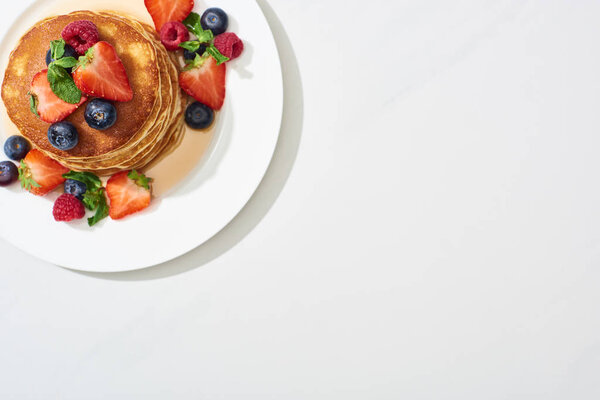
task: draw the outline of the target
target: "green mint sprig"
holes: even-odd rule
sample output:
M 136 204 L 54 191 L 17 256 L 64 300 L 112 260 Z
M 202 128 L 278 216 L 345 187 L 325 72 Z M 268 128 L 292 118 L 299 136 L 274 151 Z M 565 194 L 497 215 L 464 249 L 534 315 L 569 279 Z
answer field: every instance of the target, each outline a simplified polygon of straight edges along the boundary
M 77 104 L 81 101 L 82 93 L 76 86 L 72 77 L 61 64 L 62 61 L 68 59 L 62 59 L 49 64 L 48 69 L 47 78 L 50 85 L 51 89 L 57 97 L 66 102 L 72 104 Z M 71 59 L 75 60 L 74 58 L 70 57 Z M 66 63 L 63 64 L 72 65 Z
M 206 59 L 206 54 L 213 57 L 217 62 L 217 66 L 230 60 L 229 58 L 223 55 L 214 45 L 214 36 L 212 31 L 203 29 L 201 25 L 201 16 L 193 11 L 183 22 L 187 29 L 197 37 L 197 39 L 181 43 L 178 46 L 192 52 L 196 52 L 202 44 L 208 44 L 207 48 L 204 54 L 198 55 L 195 60 L 188 60 L 186 70 L 198 67 L 202 65 Z M 198 60 L 198 56 L 202 56 L 199 62 Z M 195 65 L 192 67 L 189 65 Z
M 62 176 L 66 179 L 72 179 L 83 183 L 86 185 L 87 189 L 83 196 L 82 202 L 87 209 L 91 211 L 96 211 L 93 217 L 88 218 L 88 226 L 93 226 L 109 215 L 109 208 L 106 199 L 104 187 L 100 178 L 93 174 L 88 172 L 81 172 L 72 171 Z
M 201 43 L 208 43 L 214 39 L 212 31 L 208 30 L 204 30 L 201 25 L 201 16 L 195 12 L 191 12 L 188 16 L 183 22 L 184 26 L 192 33 L 197 37 L 197 41 Z
M 66 43 L 63 39 L 51 41 L 50 48 L 52 57 L 55 61 L 49 64 L 48 68 L 47 79 L 54 94 L 62 100 L 71 104 L 77 104 L 81 101 L 82 93 L 75 84 L 73 79 L 66 69 L 75 67 L 78 61 L 73 57 L 64 57 Z M 30 98 L 30 105 L 32 103 Z
M 51 53 L 51 57 L 53 60 L 57 60 L 63 57 L 64 56 L 66 43 L 63 39 L 59 39 L 61 40 L 55 40 L 51 41 L 50 47 Z
M 217 65 L 219 65 L 228 61 L 229 61 L 229 58 L 225 56 L 211 43 L 208 47 L 207 49 L 207 53 L 211 56 L 217 61 Z

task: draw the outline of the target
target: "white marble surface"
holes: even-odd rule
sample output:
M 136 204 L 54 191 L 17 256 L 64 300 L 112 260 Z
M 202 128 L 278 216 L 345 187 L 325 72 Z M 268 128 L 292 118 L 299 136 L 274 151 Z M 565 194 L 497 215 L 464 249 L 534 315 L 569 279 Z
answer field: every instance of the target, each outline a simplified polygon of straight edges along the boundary
M 600 72 L 600 2 L 591 0 L 327 1 L 260 0 L 276 32 L 287 82 L 285 121 L 276 157 L 260 189 L 242 214 L 217 237 L 183 258 L 147 271 L 112 275 L 77 274 L 33 259 L 0 241 L 0 399 L 518 399 L 598 399 L 600 359 L 600 185 Z M 28 1 L 0 5 L 0 11 L 21 6 Z M 0 15 L 1 30 L 10 21 Z

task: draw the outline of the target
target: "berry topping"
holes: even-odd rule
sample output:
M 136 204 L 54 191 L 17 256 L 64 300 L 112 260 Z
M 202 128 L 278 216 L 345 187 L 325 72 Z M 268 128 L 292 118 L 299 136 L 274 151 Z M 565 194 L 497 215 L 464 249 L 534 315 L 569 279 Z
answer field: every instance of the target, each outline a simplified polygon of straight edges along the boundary
M 18 180 L 19 174 L 17 166 L 13 162 L 9 161 L 0 162 L 0 186 L 7 186 Z
M 203 29 L 212 31 L 213 35 L 217 36 L 223 33 L 227 30 L 229 21 L 228 20 L 228 16 L 222 9 L 214 7 L 208 9 L 202 14 L 201 19 L 201 24 Z
M 189 70 L 181 72 L 179 77 L 179 81 L 181 88 L 196 100 L 208 106 L 214 110 L 220 110 L 224 102 L 226 90 L 225 86 L 226 72 L 226 64 L 218 65 L 213 57 L 208 57 L 200 61 L 199 65 Z
M 82 55 L 90 48 L 97 43 L 99 39 L 99 35 L 97 27 L 93 22 L 85 20 L 79 20 L 81 21 L 76 21 L 69 24 L 64 28 L 61 34 L 66 43 L 74 48 L 76 52 Z
M 144 3 L 154 22 L 157 33 L 160 32 L 164 24 L 173 21 L 182 22 L 190 13 L 194 6 L 194 0 L 145 0 Z
M 35 195 L 43 196 L 65 181 L 63 175 L 70 171 L 57 162 L 36 149 L 32 149 L 22 161 L 19 170 L 19 178 L 21 182 L 21 186 Z
M 75 58 L 79 57 L 77 52 L 73 47 L 69 45 L 65 45 L 64 48 L 64 53 L 62 57 L 60 58 L 64 58 L 71 57 Z M 52 49 L 49 49 L 46 54 L 46 60 L 45 58 L 46 65 L 48 65 L 55 61 L 56 61 L 52 56 Z M 72 69 L 70 68 L 65 69 L 70 73 Z
M 80 200 L 83 200 L 83 196 L 87 189 L 86 184 L 77 180 L 71 179 L 67 179 L 64 184 L 64 193 L 70 194 L 74 196 Z
M 204 44 L 200 44 L 200 46 L 197 51 L 192 51 L 185 49 L 183 54 L 185 59 L 188 60 L 194 60 L 196 57 L 196 55 L 202 56 L 206 51 L 208 47 Z
M 160 34 L 161 41 L 167 50 L 171 51 L 175 51 L 179 49 L 179 44 L 188 41 L 190 37 L 189 33 L 186 27 L 180 22 L 173 21 L 167 23 L 163 25 L 161 29 Z
M 209 107 L 203 104 L 198 102 L 194 102 L 189 105 L 186 110 L 185 116 L 185 120 L 189 127 L 193 129 L 205 129 L 211 126 L 214 120 L 214 111 Z
M 7 139 L 4 145 L 4 151 L 8 158 L 12 160 L 19 161 L 25 157 L 31 148 L 29 142 L 23 136 L 15 135 Z
M 66 121 L 55 123 L 49 127 L 47 134 L 48 138 L 51 145 L 60 150 L 67 151 L 72 149 L 77 146 L 79 138 L 78 132 L 74 125 Z
M 214 45 L 220 52 L 223 55 L 231 60 L 236 58 L 240 56 L 244 49 L 244 45 L 241 39 L 234 33 L 226 32 L 215 37 L 214 41 Z
M 149 206 L 151 199 L 150 179 L 139 173 L 135 170 L 130 171 L 122 171 L 112 176 L 107 182 L 106 189 L 107 194 L 110 200 L 110 217 L 116 220 L 145 209 Z
M 72 171 L 62 176 L 67 179 L 64 186 L 65 193 L 73 195 L 82 201 L 83 205 L 91 211 L 95 211 L 94 216 L 88 218 L 88 225 L 93 226 L 109 215 L 109 209 L 105 194 L 105 190 L 102 182 L 99 177 L 89 172 L 80 172 Z
M 58 197 L 54 203 L 53 212 L 54 220 L 59 221 L 68 222 L 74 220 L 83 218 L 85 215 L 85 209 L 82 203 L 74 196 L 70 194 L 65 193 Z
M 87 51 L 84 59 L 80 61 L 73 73 L 73 77 L 76 85 L 81 91 L 89 95 L 103 98 L 108 100 L 125 102 L 132 100 L 133 94 L 125 68 L 117 54 L 113 46 L 106 42 L 102 41 L 97 43 Z
M 63 120 L 71 114 L 82 104 L 88 99 L 82 95 L 79 104 L 70 104 L 61 99 L 52 91 L 47 75 L 48 70 L 45 69 L 34 76 L 30 90 L 30 104 L 31 110 L 43 120 L 48 123 L 55 123 Z
M 99 130 L 105 130 L 113 126 L 117 119 L 117 111 L 114 105 L 108 101 L 101 99 L 93 99 L 86 105 L 86 109 L 84 115 L 86 121 L 91 128 Z

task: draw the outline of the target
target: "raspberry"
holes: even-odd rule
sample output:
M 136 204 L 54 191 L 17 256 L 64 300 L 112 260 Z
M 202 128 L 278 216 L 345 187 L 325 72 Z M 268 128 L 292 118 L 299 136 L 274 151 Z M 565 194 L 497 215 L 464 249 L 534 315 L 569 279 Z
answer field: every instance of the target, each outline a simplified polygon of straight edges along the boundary
M 85 215 L 85 209 L 82 203 L 74 196 L 70 194 L 65 193 L 58 197 L 54 204 L 53 211 L 53 215 L 56 221 L 64 221 L 66 222 L 74 220 L 83 218 Z
M 84 55 L 88 49 L 99 41 L 99 35 L 97 27 L 93 22 L 85 20 L 79 20 L 81 21 L 76 21 L 69 24 L 63 29 L 61 35 L 65 42 L 74 48 L 80 55 Z
M 232 60 L 240 56 L 244 49 L 244 45 L 241 39 L 234 33 L 227 32 L 219 35 L 215 37 L 214 42 L 215 47 L 225 56 Z
M 161 41 L 165 48 L 170 51 L 174 51 L 179 49 L 179 44 L 189 40 L 190 37 L 187 28 L 180 22 L 173 21 L 167 23 L 163 25 L 161 29 L 160 34 Z

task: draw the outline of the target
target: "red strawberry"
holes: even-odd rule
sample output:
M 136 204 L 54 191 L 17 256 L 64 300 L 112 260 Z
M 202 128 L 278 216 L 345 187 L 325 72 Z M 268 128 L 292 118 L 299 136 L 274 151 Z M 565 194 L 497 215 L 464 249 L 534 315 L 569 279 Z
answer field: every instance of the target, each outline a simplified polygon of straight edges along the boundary
M 82 104 L 88 99 L 82 95 L 81 101 L 77 104 L 71 104 L 64 101 L 54 94 L 47 79 L 47 69 L 45 69 L 34 76 L 31 85 L 30 94 L 33 98 L 33 106 L 42 120 L 49 123 L 55 123 L 63 120 L 71 114 Z
M 69 170 L 37 149 L 32 149 L 22 161 L 19 170 L 19 177 L 22 187 L 36 195 L 43 196 L 64 182 L 63 174 L 69 173 Z
M 145 5 L 153 20 L 155 25 L 156 31 L 160 32 L 163 25 L 168 22 L 174 21 L 181 22 L 190 14 L 194 6 L 194 0 L 145 0 Z
M 149 206 L 151 199 L 150 179 L 139 173 L 135 170 L 130 171 L 122 171 L 112 176 L 108 181 L 106 187 L 106 192 L 110 200 L 110 210 L 109 214 L 112 219 L 117 220 L 142 210 Z
M 85 55 L 85 61 L 81 62 L 73 72 L 73 76 L 75 83 L 80 90 L 88 95 L 103 98 L 108 100 L 125 102 L 133 99 L 133 93 L 125 69 L 113 46 L 106 42 L 100 41 L 90 48 Z
M 182 89 L 195 99 L 215 110 L 220 110 L 224 102 L 226 90 L 225 86 L 226 76 L 226 64 L 218 65 L 213 57 L 208 57 L 201 66 L 194 68 L 190 70 L 181 72 L 179 78 L 179 82 Z

